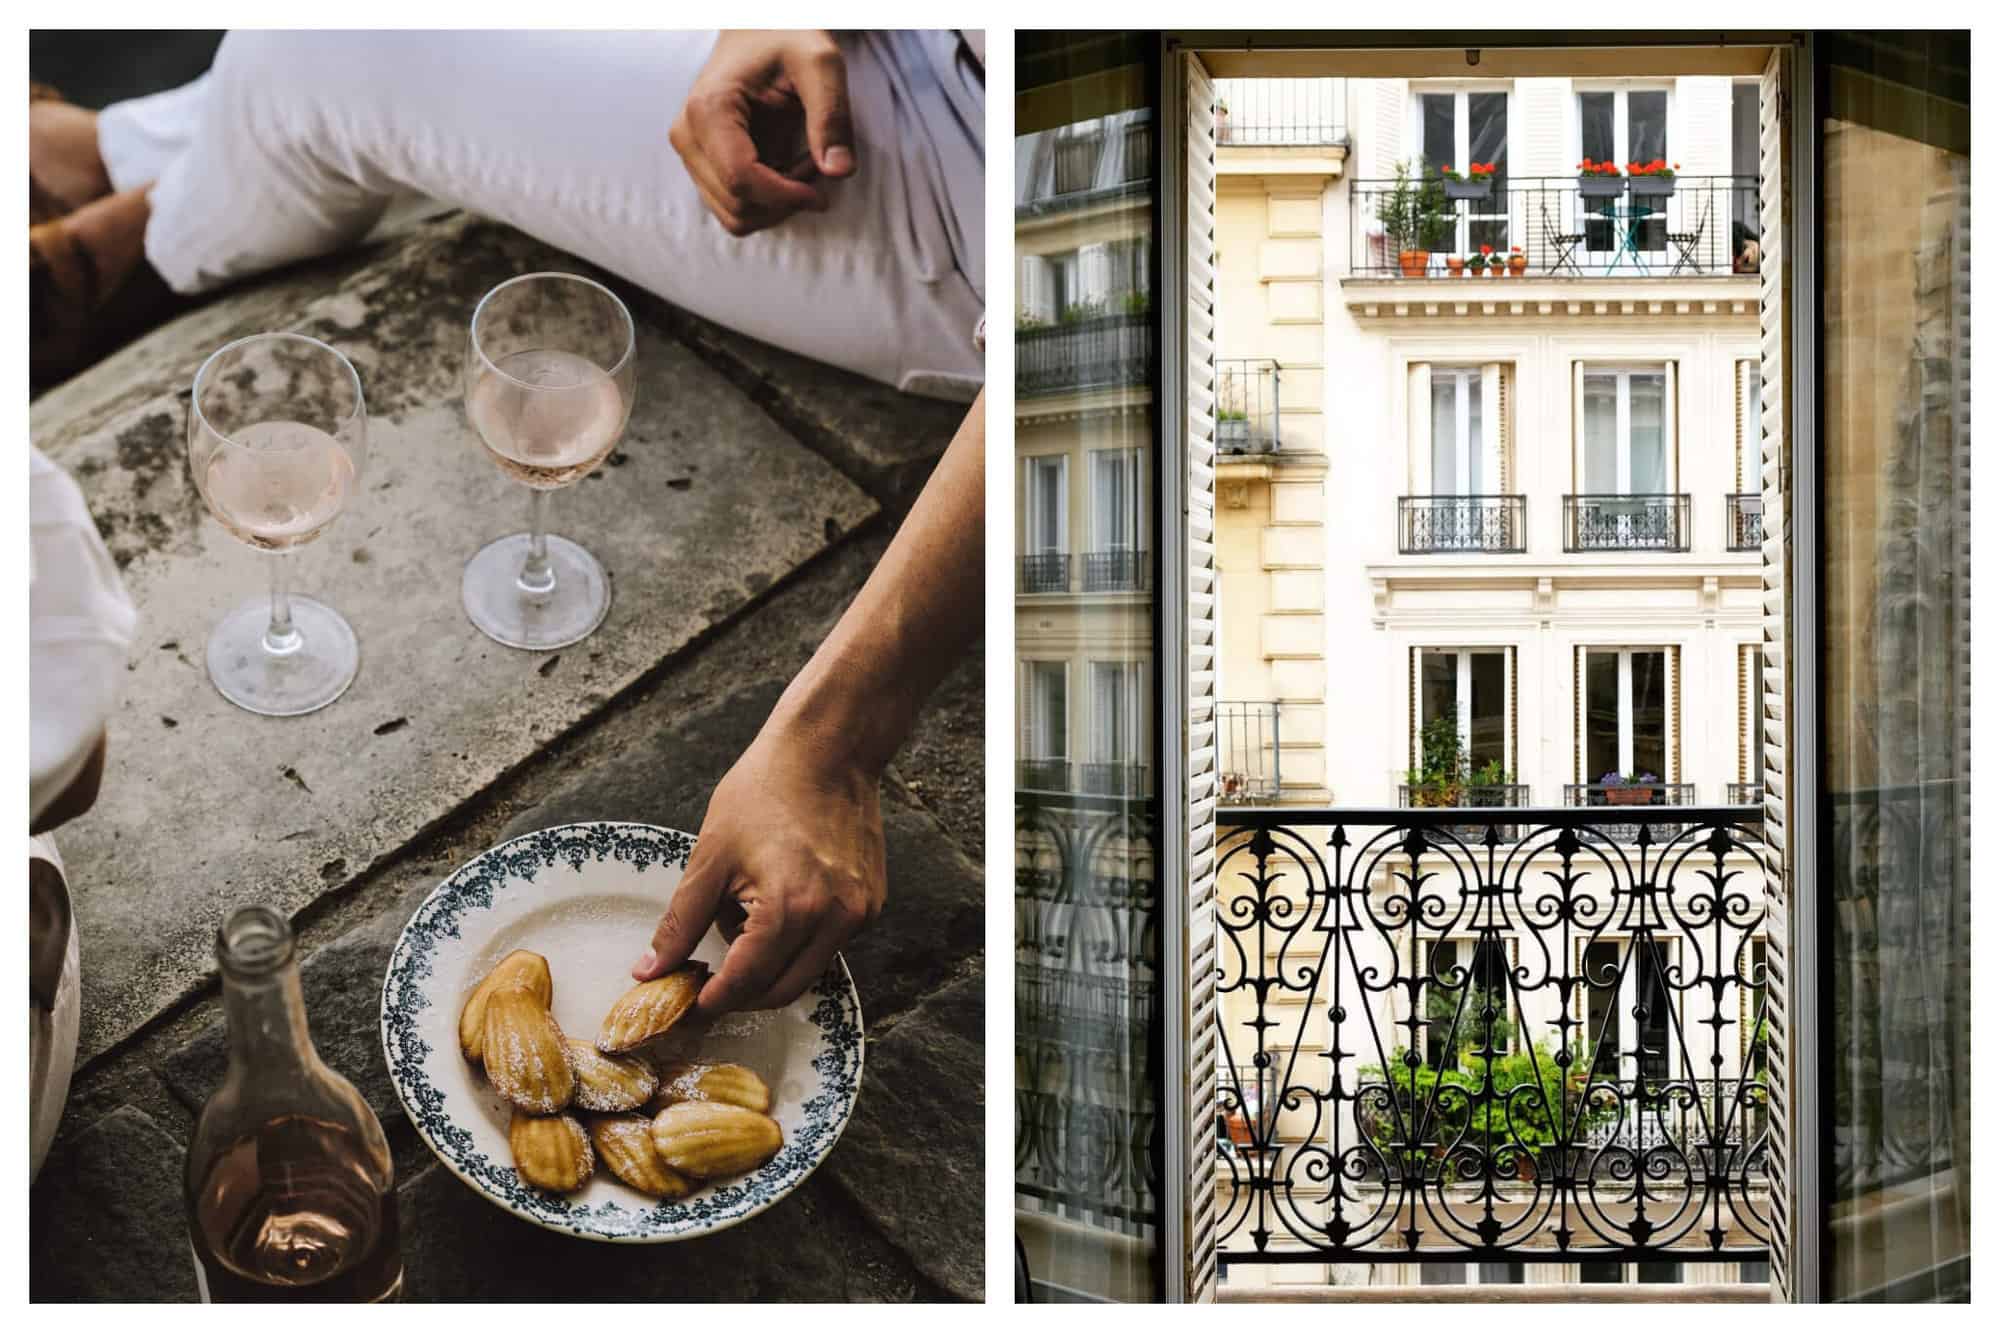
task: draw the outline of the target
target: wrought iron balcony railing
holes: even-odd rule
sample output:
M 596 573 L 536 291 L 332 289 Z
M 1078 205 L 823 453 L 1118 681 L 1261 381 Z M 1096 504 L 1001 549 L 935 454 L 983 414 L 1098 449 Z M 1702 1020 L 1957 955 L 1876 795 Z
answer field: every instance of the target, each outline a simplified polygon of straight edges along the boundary
M 1085 553 L 1083 557 L 1083 592 L 1146 591 L 1150 586 L 1150 552 L 1138 549 L 1117 549 Z
M 1402 554 L 1476 553 L 1497 554 L 1525 552 L 1526 546 L 1525 496 L 1518 495 L 1432 495 L 1399 497 L 1399 549 Z
M 1615 821 L 1603 816 L 1599 827 L 1605 836 L 1619 843 L 1636 842 L 1643 828 L 1655 839 L 1678 834 L 1682 825 L 1668 823 L 1622 822 L 1623 812 L 1656 806 L 1688 806 L 1694 804 L 1694 784 L 1653 782 L 1620 785 L 1594 784 L 1565 784 L 1564 801 L 1566 806 L 1620 811 L 1621 818 Z
M 1526 807 L 1530 803 L 1529 786 L 1522 784 L 1423 783 L 1398 786 L 1398 804 L 1400 808 L 1443 809 L 1486 809 Z M 1490 836 L 1500 841 L 1516 841 L 1520 832 L 1520 825 L 1483 821 L 1443 826 L 1459 837 L 1476 842 Z
M 1266 358 L 1229 358 L 1216 361 L 1216 446 L 1221 454 L 1257 454 L 1278 452 L 1281 448 L 1281 409 L 1280 394 L 1282 369 L 1276 361 Z
M 1489 283 L 1524 277 L 1691 278 L 1756 273 L 1755 231 L 1741 219 L 1757 218 L 1758 177 L 1679 176 L 1669 181 L 1581 180 L 1577 177 L 1496 177 L 1460 185 L 1439 180 L 1429 184 L 1430 210 L 1425 210 L 1419 182 L 1411 182 L 1407 232 L 1399 225 L 1396 183 L 1391 180 L 1356 180 L 1350 213 L 1352 273 L 1364 277 L 1394 276 Z M 1504 261 L 1519 250 L 1518 267 L 1504 264 L 1488 274 L 1451 263 L 1485 255 L 1485 248 Z
M 1078 765 L 1079 776 L 1077 789 L 1084 794 L 1109 796 L 1140 797 L 1152 795 L 1150 765 L 1113 761 L 1109 762 L 1085 762 Z
M 1221 79 L 1216 82 L 1216 138 L 1224 146 L 1327 146 L 1344 143 L 1347 138 L 1345 119 L 1345 79 L 1331 77 L 1274 79 L 1268 78 Z
M 1221 1029 L 1217 1187 L 1220 1258 L 1253 1263 L 1763 1261 L 1770 1241 L 1763 1036 L 1765 974 L 1752 946 L 1765 929 L 1759 817 L 1741 809 L 1634 807 L 1626 816 L 1647 831 L 1630 845 L 1606 835 L 1599 809 L 1226 809 L 1218 812 L 1218 1001 Z M 1519 826 L 1515 840 L 1459 835 L 1463 824 Z
M 1028 396 L 1149 385 L 1155 339 L 1150 314 L 1140 311 L 1076 318 L 1063 323 L 1016 328 L 1017 395 Z
M 1020 592 L 1031 594 L 1068 592 L 1070 587 L 1071 557 L 1066 553 L 1045 553 L 1023 555 L 1020 560 Z
M 1151 1219 L 1159 1206 L 1159 1185 L 1152 1143 L 1158 1111 L 1154 1083 L 1140 1075 L 1154 1059 L 1157 972 L 1147 941 L 1157 939 L 1156 806 L 1148 801 L 1022 791 L 1016 797 L 1015 990 L 1016 1034 L 1016 1191 L 1052 1214 L 1136 1230 Z
M 1754 551 L 1760 549 L 1763 541 L 1763 514 L 1761 494 L 1730 494 L 1727 498 L 1727 548 L 1732 551 Z
M 1733 782 L 1726 785 L 1726 796 L 1729 804 L 1761 807 L 1764 800 L 1764 785 L 1760 782 Z
M 1584 494 L 1564 496 L 1565 552 L 1584 552 L 1605 550 L 1683 552 L 1689 549 L 1691 497 L 1686 494 Z
M 1043 792 L 1067 792 L 1071 790 L 1071 768 L 1068 760 L 1060 758 L 1017 759 L 1017 786 L 1020 790 Z
M 1225 804 L 1268 803 L 1279 799 L 1282 791 L 1280 728 L 1280 706 L 1275 702 L 1223 701 L 1215 705 L 1219 764 L 1219 800 Z

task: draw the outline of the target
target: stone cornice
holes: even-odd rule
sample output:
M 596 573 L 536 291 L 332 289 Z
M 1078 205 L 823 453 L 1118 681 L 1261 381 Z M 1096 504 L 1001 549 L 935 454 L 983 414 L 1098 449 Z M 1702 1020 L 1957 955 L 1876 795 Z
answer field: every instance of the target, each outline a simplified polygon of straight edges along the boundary
M 1759 314 L 1759 283 L 1755 277 L 1614 278 L 1530 277 L 1437 278 L 1349 277 L 1337 281 L 1341 299 L 1356 320 L 1515 319 L 1741 319 L 1754 324 Z

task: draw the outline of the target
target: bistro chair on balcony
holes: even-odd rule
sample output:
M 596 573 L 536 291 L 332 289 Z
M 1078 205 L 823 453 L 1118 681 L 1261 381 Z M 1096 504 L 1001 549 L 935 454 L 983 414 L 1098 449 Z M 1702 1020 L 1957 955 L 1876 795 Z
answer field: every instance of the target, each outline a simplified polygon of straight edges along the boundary
M 1697 253 L 1705 237 L 1712 210 L 1713 191 L 1704 191 L 1701 209 L 1692 230 L 1683 232 L 1667 231 L 1667 240 L 1675 246 L 1678 252 L 1678 256 L 1669 276 L 1677 276 L 1686 266 L 1698 275 L 1706 272 L 1697 257 Z
M 1561 233 L 1551 217 L 1546 201 L 1540 204 L 1541 221 L 1544 241 L 1547 248 L 1554 252 L 1555 257 L 1548 270 L 1551 275 L 1560 274 L 1566 265 L 1573 276 L 1583 276 L 1574 256 L 1577 249 L 1586 239 L 1584 233 Z

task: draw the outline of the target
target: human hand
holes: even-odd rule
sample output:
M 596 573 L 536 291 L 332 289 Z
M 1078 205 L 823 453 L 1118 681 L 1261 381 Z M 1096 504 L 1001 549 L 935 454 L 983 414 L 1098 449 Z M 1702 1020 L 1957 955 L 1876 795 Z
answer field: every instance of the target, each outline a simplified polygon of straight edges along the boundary
M 811 730 L 776 715 L 715 788 L 684 876 L 632 976 L 643 982 L 686 961 L 711 924 L 720 918 L 725 934 L 733 934 L 725 960 L 698 996 L 698 1007 L 707 1014 L 784 1006 L 809 989 L 828 968 L 837 950 L 879 914 L 886 897 L 885 857 L 879 802 L 879 773 L 837 757 L 838 744 L 823 744 Z
M 731 235 L 742 237 L 778 224 L 801 210 L 824 211 L 830 206 L 825 189 L 808 181 L 813 176 L 836 179 L 853 175 L 857 166 L 844 60 L 834 39 L 824 31 L 724 31 L 670 130 L 670 141 L 683 160 L 709 209 Z

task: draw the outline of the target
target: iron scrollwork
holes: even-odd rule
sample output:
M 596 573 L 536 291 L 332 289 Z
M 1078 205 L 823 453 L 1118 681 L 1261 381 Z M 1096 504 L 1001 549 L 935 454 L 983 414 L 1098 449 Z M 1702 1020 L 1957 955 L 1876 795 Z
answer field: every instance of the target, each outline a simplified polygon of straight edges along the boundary
M 1593 809 L 1224 810 L 1220 862 L 1222 1056 L 1218 1140 L 1222 1257 L 1255 1262 L 1576 1262 L 1582 1260 L 1765 1259 L 1769 1242 L 1763 1006 L 1761 822 L 1744 808 L 1621 809 L 1609 834 Z

